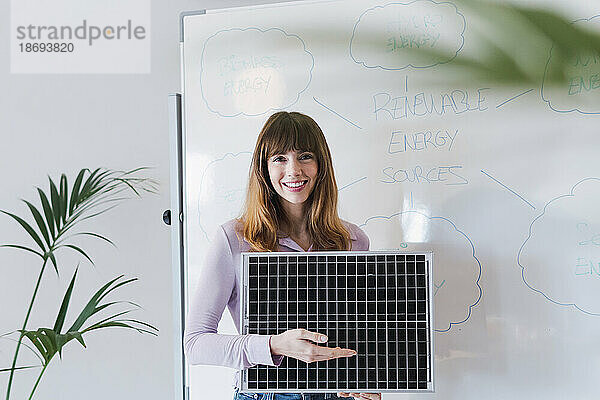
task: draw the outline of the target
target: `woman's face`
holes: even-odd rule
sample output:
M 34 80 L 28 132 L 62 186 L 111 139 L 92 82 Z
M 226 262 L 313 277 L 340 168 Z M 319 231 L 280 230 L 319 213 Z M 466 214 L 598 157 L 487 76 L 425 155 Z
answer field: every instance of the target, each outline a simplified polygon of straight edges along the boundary
M 318 165 L 314 153 L 310 152 L 305 152 L 291 151 L 284 154 L 276 154 L 270 157 L 268 161 L 268 169 L 271 182 L 275 190 L 281 198 L 292 204 L 302 204 L 307 200 L 314 187 L 318 171 Z

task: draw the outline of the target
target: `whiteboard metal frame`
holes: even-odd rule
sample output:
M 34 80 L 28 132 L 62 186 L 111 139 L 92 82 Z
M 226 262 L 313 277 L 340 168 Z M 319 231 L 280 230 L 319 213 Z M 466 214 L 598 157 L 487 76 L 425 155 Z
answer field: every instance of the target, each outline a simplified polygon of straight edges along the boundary
M 174 387 L 174 399 L 189 400 L 188 369 L 183 350 L 183 334 L 185 327 L 185 318 L 187 289 L 187 270 L 185 260 L 185 231 L 183 221 L 183 203 L 185 198 L 183 188 L 184 174 L 182 165 L 184 161 L 183 153 L 182 124 L 182 96 L 178 93 L 168 95 L 169 135 L 170 157 L 170 188 L 171 194 L 170 198 L 171 224 L 171 249 L 172 287 L 174 342 L 175 351 L 173 365 L 174 382 L 182 383 Z

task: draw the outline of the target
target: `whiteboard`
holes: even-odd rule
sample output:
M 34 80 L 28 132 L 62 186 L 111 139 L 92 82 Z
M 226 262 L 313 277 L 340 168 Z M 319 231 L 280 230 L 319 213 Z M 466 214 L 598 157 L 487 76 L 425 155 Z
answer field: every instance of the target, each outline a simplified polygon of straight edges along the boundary
M 192 294 L 214 228 L 239 214 L 244 197 L 251 155 L 258 133 L 268 116 L 277 110 L 300 111 L 313 117 L 323 129 L 332 153 L 338 186 L 340 217 L 359 225 L 371 239 L 371 250 L 434 251 L 436 394 L 388 395 L 384 398 L 508 398 L 598 398 L 597 373 L 600 363 L 600 214 L 596 205 L 600 194 L 599 137 L 600 90 L 575 85 L 515 87 L 465 82 L 453 67 L 452 61 L 458 53 L 477 55 L 486 23 L 452 3 L 423 0 L 403 3 L 345 0 L 298 2 L 220 10 L 182 17 L 182 57 L 185 141 L 186 261 Z M 190 368 L 191 398 L 230 398 L 233 371 L 226 368 L 195 366 Z M 574 20 L 600 30 L 600 8 L 592 2 L 568 3 Z M 448 58 L 417 58 L 410 48 L 418 45 L 454 49 Z M 571 74 L 590 80 L 600 72 L 600 64 L 574 67 Z M 236 333 L 228 314 L 219 325 L 222 333 Z M 539 69 L 553 68 L 551 50 Z M 556 7 L 557 0 L 537 3 Z

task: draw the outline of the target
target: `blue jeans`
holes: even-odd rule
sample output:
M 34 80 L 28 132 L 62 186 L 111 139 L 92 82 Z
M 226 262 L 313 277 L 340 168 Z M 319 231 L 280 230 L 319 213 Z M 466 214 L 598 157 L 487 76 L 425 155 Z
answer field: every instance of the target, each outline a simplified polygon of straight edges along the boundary
M 244 393 L 240 392 L 236 389 L 234 396 L 234 400 L 315 400 L 336 399 L 340 399 L 335 393 L 307 393 L 303 394 L 293 393 Z

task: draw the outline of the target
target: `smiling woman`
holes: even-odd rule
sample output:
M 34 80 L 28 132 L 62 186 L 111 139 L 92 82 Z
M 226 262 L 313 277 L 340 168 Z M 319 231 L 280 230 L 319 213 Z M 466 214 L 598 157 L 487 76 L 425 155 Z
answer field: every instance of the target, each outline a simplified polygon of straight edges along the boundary
M 279 154 L 270 158 L 268 162 L 268 170 L 271 183 L 275 191 L 280 197 L 282 203 L 286 210 L 287 215 L 301 219 L 303 215 L 303 205 L 307 200 L 315 184 L 315 179 L 317 175 L 318 167 L 314 154 L 310 152 L 293 150 L 283 154 Z M 306 251 L 310 246 L 310 239 L 307 234 L 300 232 L 291 232 L 290 228 L 290 236 Z
M 220 335 L 216 331 L 226 305 L 229 309 L 240 333 L 240 261 L 242 252 L 266 251 L 369 250 L 369 240 L 362 230 L 355 225 L 340 219 L 337 213 L 337 189 L 331 157 L 323 132 L 313 119 L 300 113 L 279 112 L 269 117 L 259 135 L 252 158 L 245 205 L 240 218 L 229 221 L 222 225 L 212 241 L 187 320 L 184 344 L 188 361 L 193 364 L 211 364 L 243 369 L 259 365 L 279 366 L 284 357 L 291 357 L 307 363 L 357 355 L 355 350 L 318 346 L 328 341 L 327 336 L 304 329 L 290 329 L 274 335 Z M 259 394 L 253 398 L 280 400 L 337 398 L 335 393 L 319 394 L 268 394 Z M 380 400 L 380 394 L 364 394 L 363 398 Z M 248 398 L 236 390 L 236 400 Z M 344 398 L 351 394 L 339 393 Z M 241 383 L 237 376 L 237 387 Z

